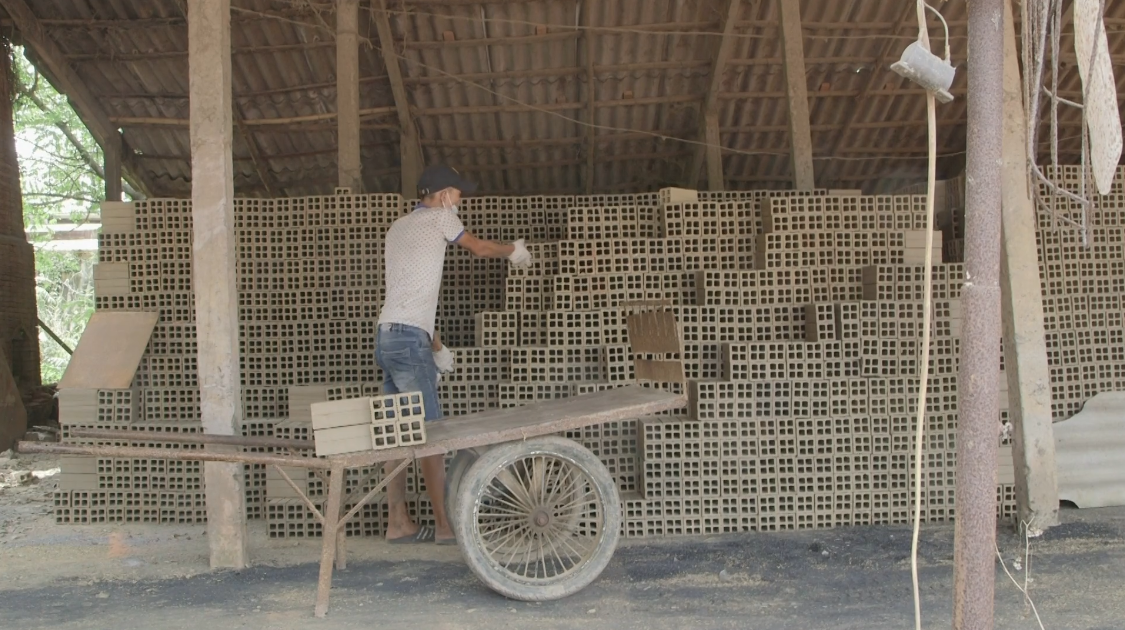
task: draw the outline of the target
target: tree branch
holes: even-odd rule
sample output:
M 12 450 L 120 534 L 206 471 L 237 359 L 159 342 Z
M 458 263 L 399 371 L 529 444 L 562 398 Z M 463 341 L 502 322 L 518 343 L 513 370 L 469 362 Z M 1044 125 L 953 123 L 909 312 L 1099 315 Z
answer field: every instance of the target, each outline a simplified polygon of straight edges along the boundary
M 79 154 L 88 168 L 100 178 L 105 179 L 104 168 L 86 148 L 66 122 L 55 116 L 47 104 L 43 102 L 35 92 L 34 88 L 29 90 L 18 84 L 18 91 L 29 98 L 39 110 L 50 117 L 53 125 L 59 129 Z M 132 199 L 141 196 L 128 182 L 123 182 L 123 188 Z M 35 85 L 38 86 L 38 72 Z

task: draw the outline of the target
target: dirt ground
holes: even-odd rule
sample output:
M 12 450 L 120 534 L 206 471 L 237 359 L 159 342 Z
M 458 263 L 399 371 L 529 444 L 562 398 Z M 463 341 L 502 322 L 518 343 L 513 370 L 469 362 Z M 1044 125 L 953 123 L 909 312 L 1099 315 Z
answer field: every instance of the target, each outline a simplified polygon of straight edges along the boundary
M 433 546 L 393 547 L 369 538 L 350 541 L 349 568 L 336 576 L 329 618 L 317 621 L 312 615 L 320 541 L 270 540 L 259 522 L 251 527 L 252 568 L 239 572 L 209 572 L 205 528 L 138 525 L 56 526 L 50 512 L 51 480 L 0 489 L 0 628 L 136 629 L 221 628 L 643 628 L 860 629 L 913 627 L 909 527 L 891 526 L 624 542 L 600 580 L 568 600 L 536 604 L 509 601 L 487 590 L 469 571 L 456 548 Z M 1125 509 L 1065 510 L 1064 524 L 1031 541 L 1031 594 L 1046 629 L 1125 629 Z M 920 555 L 924 627 L 951 627 L 953 527 L 924 526 Z M 1039 625 L 1023 598 L 997 562 L 996 628 L 1038 629 Z M 1004 526 L 997 537 L 1004 557 L 1017 580 L 1025 579 L 1023 539 Z M 0 457 L 0 482 L 10 470 L 48 470 L 58 464 L 45 456 Z

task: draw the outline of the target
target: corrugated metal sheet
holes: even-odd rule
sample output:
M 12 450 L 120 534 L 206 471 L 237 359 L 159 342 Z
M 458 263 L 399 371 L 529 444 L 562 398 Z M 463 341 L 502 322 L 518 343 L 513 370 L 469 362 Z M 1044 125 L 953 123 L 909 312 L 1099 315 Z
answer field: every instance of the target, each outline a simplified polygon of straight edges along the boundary
M 427 160 L 454 164 L 481 182 L 483 192 L 495 194 L 580 193 L 586 189 L 587 97 L 596 98 L 593 189 L 598 192 L 632 192 L 684 184 L 701 132 L 699 111 L 710 80 L 725 0 L 595 0 L 587 17 L 582 0 L 544 1 L 387 0 L 411 110 Z M 818 186 L 888 190 L 924 177 L 925 101 L 921 91 L 887 69 L 914 34 L 914 3 L 865 0 L 802 0 L 806 69 Z M 323 0 L 232 0 L 233 88 L 237 119 L 245 122 L 235 133 L 236 190 L 241 194 L 303 195 L 330 192 L 336 181 L 336 131 L 332 120 L 283 120 L 335 113 L 334 5 Z M 182 0 L 29 0 L 29 5 L 113 118 L 120 120 L 127 140 L 162 196 L 190 193 L 190 145 L 188 135 L 187 29 Z M 722 72 L 719 107 L 725 173 L 730 188 L 788 187 L 790 169 L 787 107 L 776 1 L 742 2 L 732 58 Z M 367 0 L 362 1 L 361 20 L 361 108 L 381 110 L 365 120 L 361 139 L 365 182 L 370 191 L 398 190 L 399 135 L 393 97 Z M 950 22 L 952 55 L 961 68 L 953 91 L 960 98 L 939 108 L 943 175 L 959 169 L 965 142 L 965 2 L 948 0 L 940 8 Z M 1125 53 L 1125 3 L 1107 4 L 1110 49 Z M 1077 112 L 1065 110 L 1061 132 L 1066 161 L 1074 162 L 1079 129 Z M 1080 90 L 1075 64 L 1066 64 L 1060 79 L 1064 93 Z M 584 37 L 590 37 L 596 73 L 592 87 L 587 80 Z M 1125 57 L 1113 57 L 1120 81 L 1125 81 Z M 943 45 L 937 21 L 931 29 L 935 47 Z M 597 28 L 584 34 L 573 27 L 589 23 Z

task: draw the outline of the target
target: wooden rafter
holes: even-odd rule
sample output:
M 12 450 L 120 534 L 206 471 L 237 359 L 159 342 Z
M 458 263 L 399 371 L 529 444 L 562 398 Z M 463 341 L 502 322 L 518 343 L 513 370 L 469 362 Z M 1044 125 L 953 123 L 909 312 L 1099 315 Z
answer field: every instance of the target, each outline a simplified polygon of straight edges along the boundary
M 813 190 L 815 185 L 806 73 L 800 11 L 800 0 L 778 0 L 783 58 L 788 99 L 790 142 L 790 159 L 793 176 L 793 183 L 796 190 Z
M 587 88 L 586 95 L 586 118 L 587 124 L 585 145 L 586 159 L 585 190 L 586 194 L 593 194 L 596 172 L 596 91 L 596 80 L 594 58 L 594 31 L 586 30 L 583 37 L 585 58 L 585 68 Z M 586 27 L 592 26 L 592 13 L 594 5 L 594 0 L 585 0 L 582 9 L 581 20 Z
M 417 189 L 417 181 L 422 169 L 422 153 L 416 126 L 412 116 L 402 73 L 399 55 L 397 55 L 385 0 L 378 0 L 371 5 L 371 15 L 376 27 L 380 50 L 390 84 L 400 127 L 400 155 L 402 167 L 401 180 L 402 192 L 404 196 L 413 197 Z
M 42 25 L 24 0 L 0 0 L 0 5 L 5 9 L 22 36 L 24 43 L 32 52 L 39 62 L 38 67 L 61 93 L 65 94 L 80 118 L 86 125 L 101 147 L 120 147 L 122 172 L 125 178 L 134 188 L 147 196 L 152 195 L 153 187 L 137 164 L 133 153 L 92 92 L 69 64 L 64 53 Z
M 337 147 L 338 187 L 348 187 L 353 193 L 362 193 L 364 186 L 362 168 L 360 123 L 359 62 L 359 0 L 339 0 L 336 4 L 336 73 Z
M 261 152 L 260 147 L 252 132 L 243 122 L 243 118 L 237 104 L 233 113 L 234 123 L 246 144 L 250 155 L 250 159 L 265 191 L 269 197 L 275 196 L 276 185 L 272 183 L 272 178 Z
M 888 38 L 881 51 L 864 86 L 859 94 L 851 103 L 844 125 L 837 134 L 830 155 L 836 155 L 840 151 L 859 115 L 865 108 L 865 101 L 874 89 L 877 82 L 884 77 L 888 59 L 893 52 L 905 46 L 902 40 Z M 916 7 L 907 3 L 905 9 L 891 29 L 892 35 L 898 32 L 916 13 Z
M 708 190 L 719 190 L 723 189 L 722 154 L 720 143 L 718 114 L 722 82 L 727 63 L 735 47 L 736 38 L 730 36 L 734 31 L 738 23 L 737 17 L 742 6 L 741 0 L 727 0 L 726 10 L 723 15 L 721 35 L 712 66 L 710 83 L 700 111 L 700 126 L 702 130 L 700 138 L 704 143 L 696 148 L 687 178 L 689 187 L 695 187 L 700 170 L 706 162 L 707 170 Z

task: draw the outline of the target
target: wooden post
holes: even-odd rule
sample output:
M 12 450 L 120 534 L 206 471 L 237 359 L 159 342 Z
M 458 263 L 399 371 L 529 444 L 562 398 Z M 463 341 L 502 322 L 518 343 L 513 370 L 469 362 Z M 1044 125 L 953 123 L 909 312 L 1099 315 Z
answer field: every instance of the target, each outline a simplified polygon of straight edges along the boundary
M 188 0 L 190 123 L 192 163 L 193 264 L 202 424 L 206 434 L 237 435 L 241 432 L 240 372 L 238 322 L 238 295 L 235 280 L 235 245 L 233 189 L 230 0 Z M 204 465 L 209 541 L 212 568 L 242 568 L 248 565 L 243 471 L 240 463 L 208 462 Z
M 586 121 L 588 125 L 586 129 L 586 161 L 585 194 L 593 194 L 596 180 L 596 138 L 597 134 L 596 121 L 596 100 L 597 92 L 595 76 L 594 42 L 593 38 L 595 34 L 591 28 L 583 32 L 583 38 L 585 58 L 585 71 L 587 84 L 586 95 Z M 582 6 L 581 21 L 584 26 L 588 27 L 592 26 L 594 5 L 593 0 L 585 0 Z
M 383 60 L 386 67 L 399 122 L 400 134 L 401 194 L 409 200 L 417 196 L 417 182 L 423 168 L 423 156 L 418 134 L 411 114 L 400 62 L 396 49 L 385 0 L 379 0 L 372 3 L 371 12 L 376 28 Z
M 1009 412 L 1013 427 L 1013 454 L 1018 518 L 1037 530 L 1058 525 L 1058 496 L 1050 378 L 1047 356 L 1035 226 L 1035 208 L 1030 195 L 1026 157 L 1027 135 L 1012 6 L 1005 1 L 1004 62 L 1004 118 L 1001 281 L 1003 337 L 1010 404 Z
M 345 468 L 339 464 L 334 464 L 330 472 L 327 504 L 323 513 L 322 542 L 322 552 L 318 584 L 318 590 L 314 614 L 318 617 L 323 617 L 327 614 L 329 603 L 333 569 L 338 542 L 337 537 L 337 530 L 341 525 L 340 521 Z
M 707 181 L 709 190 L 724 190 L 724 180 L 722 166 L 722 150 L 720 145 L 719 108 L 719 95 L 722 85 L 722 79 L 728 60 L 732 54 L 736 38 L 730 36 L 737 25 L 742 4 L 741 0 L 728 0 L 723 16 L 722 28 L 712 68 L 710 84 L 700 111 L 700 139 L 704 142 L 696 148 L 686 179 L 686 187 L 693 188 L 697 187 L 699 173 L 705 163 L 707 167 Z
M 103 164 L 105 197 L 106 201 L 121 202 L 122 194 L 121 143 L 113 140 L 119 140 L 120 136 L 116 138 L 110 137 L 103 149 Z
M 794 188 L 798 190 L 812 190 L 815 186 L 813 158 L 803 43 L 799 0 L 779 0 L 784 68 L 789 109 L 789 123 L 791 146 L 790 154 Z
M 359 52 L 358 43 L 358 0 L 339 0 L 337 4 L 336 28 L 337 32 L 336 44 L 337 118 L 338 142 L 338 186 L 350 188 L 353 193 L 363 193 L 363 187 L 360 146 Z
M 716 191 L 723 190 L 725 185 L 723 173 L 721 139 L 718 112 L 705 114 L 704 121 L 704 137 L 706 144 L 706 166 L 708 189 Z

